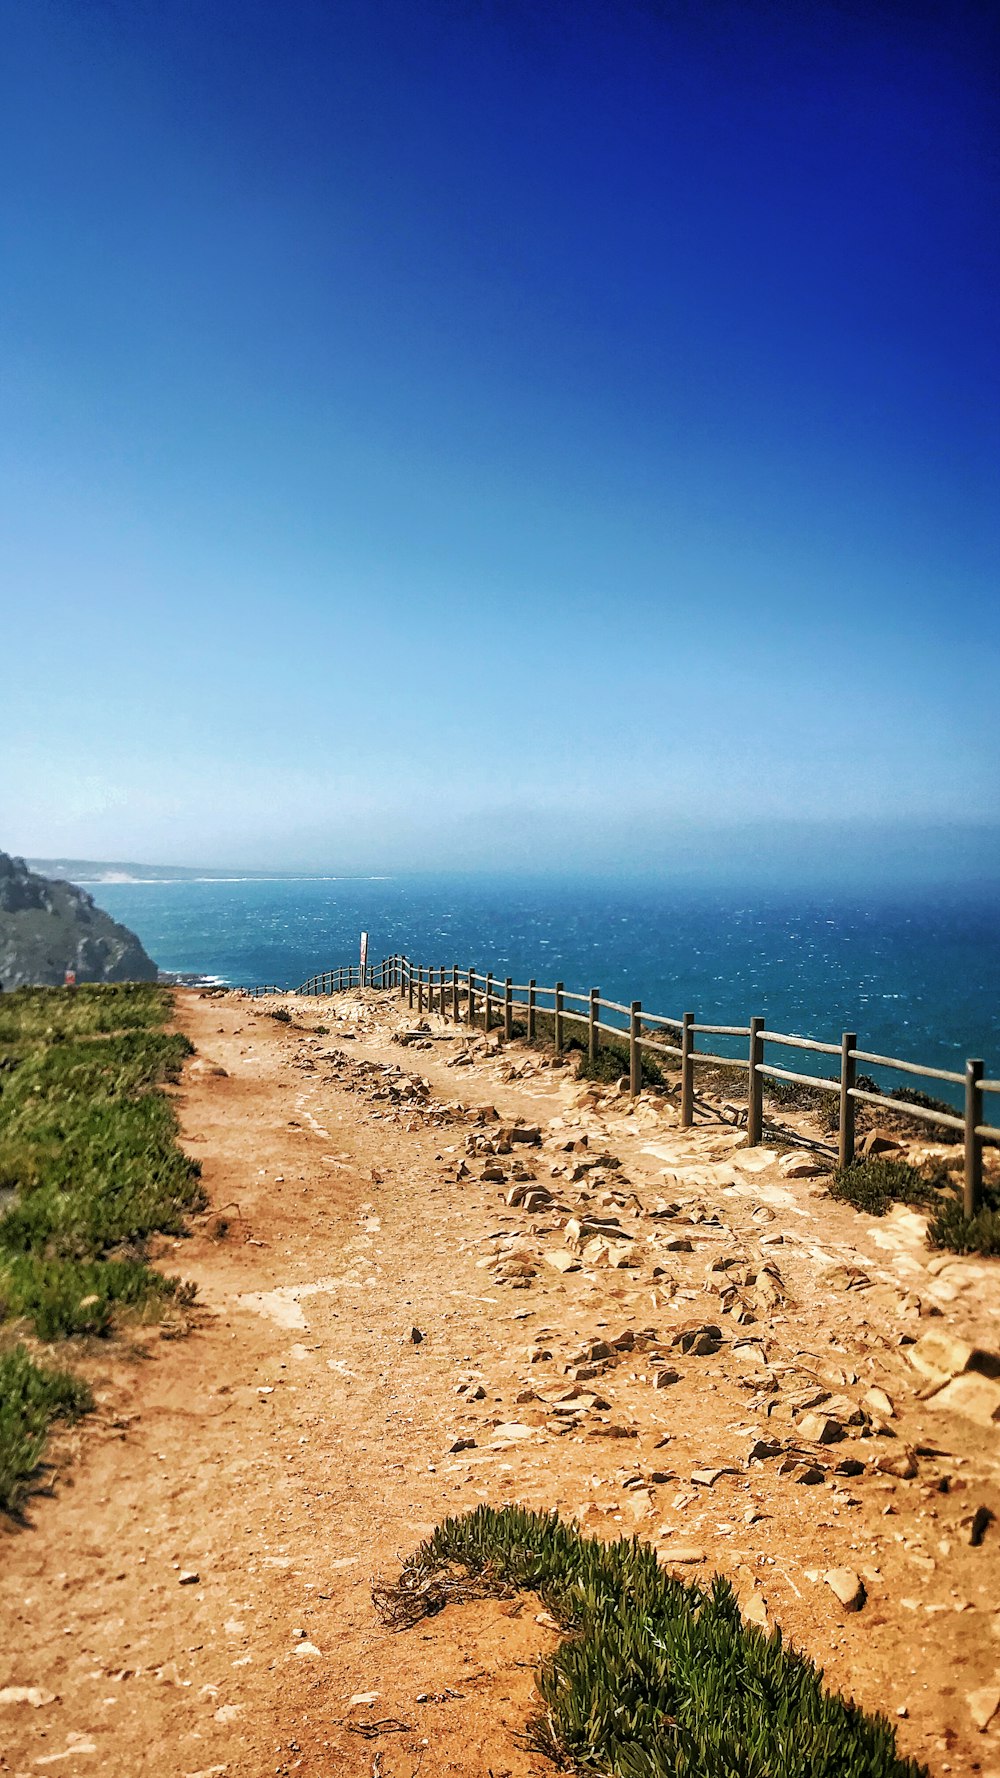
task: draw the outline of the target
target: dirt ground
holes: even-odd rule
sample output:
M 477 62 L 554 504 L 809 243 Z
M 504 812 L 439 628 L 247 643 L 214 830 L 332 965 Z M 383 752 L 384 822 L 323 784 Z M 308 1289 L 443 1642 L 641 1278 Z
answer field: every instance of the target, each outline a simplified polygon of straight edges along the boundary
M 472 1040 L 434 1017 L 419 1046 L 393 1041 L 417 1022 L 391 995 L 286 1002 L 296 1023 L 275 1022 L 273 1002 L 181 992 L 177 1020 L 198 1048 L 177 1095 L 186 1147 L 200 1159 L 211 1204 L 189 1239 L 164 1243 L 158 1263 L 197 1282 L 201 1306 L 189 1330 L 145 1328 L 88 1351 L 78 1363 L 95 1384 L 100 1413 L 55 1443 L 53 1486 L 1 1540 L 0 1772 L 171 1778 L 281 1773 L 526 1778 L 553 1770 L 525 1739 L 536 1660 L 557 1638 L 534 1599 L 456 1606 L 402 1634 L 382 1627 L 370 1593 L 443 1517 L 488 1501 L 557 1509 L 594 1534 L 639 1534 L 685 1577 L 730 1576 L 751 1621 L 774 1624 L 825 1668 L 829 1683 L 897 1721 L 899 1744 L 938 1773 L 1000 1775 L 1000 1711 L 980 1730 L 1000 1681 L 1000 1432 L 937 1400 L 909 1354 L 928 1331 L 998 1347 L 1000 1264 L 930 1254 L 915 1212 L 874 1220 L 829 1200 L 806 1155 L 740 1148 L 740 1134 L 712 1122 L 681 1132 L 669 1104 L 582 1086 L 535 1051 Z M 843 1568 L 864 1588 L 862 1609 L 847 1610 L 825 1577 Z

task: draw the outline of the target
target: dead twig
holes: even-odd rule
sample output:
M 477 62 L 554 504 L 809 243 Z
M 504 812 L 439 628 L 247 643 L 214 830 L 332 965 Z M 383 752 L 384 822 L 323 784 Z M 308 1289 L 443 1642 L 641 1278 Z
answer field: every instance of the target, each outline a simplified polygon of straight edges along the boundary
M 343 1725 L 347 1731 L 361 1736 L 366 1739 L 374 1739 L 384 1734 L 412 1732 L 414 1726 L 396 1718 L 388 1717 L 387 1718 L 353 1723 L 347 1722 Z

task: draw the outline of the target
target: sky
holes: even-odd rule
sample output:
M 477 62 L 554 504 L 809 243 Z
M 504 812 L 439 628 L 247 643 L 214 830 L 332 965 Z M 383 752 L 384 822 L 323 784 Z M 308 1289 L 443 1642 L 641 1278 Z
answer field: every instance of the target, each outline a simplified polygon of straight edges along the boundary
M 930 850 L 960 873 L 1000 857 L 998 245 L 1000 14 L 980 4 L 700 0 L 112 0 L 0 0 L 0 847 L 29 855 L 328 869 L 662 864 L 680 842 L 712 864 L 729 844 L 919 860 Z

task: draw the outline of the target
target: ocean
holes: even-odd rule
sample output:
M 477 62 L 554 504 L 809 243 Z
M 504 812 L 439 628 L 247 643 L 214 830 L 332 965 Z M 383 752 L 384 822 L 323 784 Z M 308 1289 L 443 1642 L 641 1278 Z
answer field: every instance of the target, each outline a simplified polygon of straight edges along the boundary
M 771 1028 L 836 1042 L 844 1029 L 858 1031 L 860 1047 L 936 1066 L 960 1069 L 968 1055 L 985 1058 L 988 1074 L 1000 1075 L 1000 928 L 995 901 L 980 889 L 873 897 L 799 895 L 617 882 L 403 876 L 379 879 L 293 879 L 90 884 L 97 903 L 134 930 L 163 970 L 204 973 L 231 985 L 270 982 L 291 987 L 322 969 L 357 960 L 360 930 L 370 932 L 369 959 L 404 950 L 414 961 L 481 969 L 583 992 L 596 985 L 610 998 L 673 1016 L 692 1009 L 699 1021 L 740 1024 L 761 1013 Z

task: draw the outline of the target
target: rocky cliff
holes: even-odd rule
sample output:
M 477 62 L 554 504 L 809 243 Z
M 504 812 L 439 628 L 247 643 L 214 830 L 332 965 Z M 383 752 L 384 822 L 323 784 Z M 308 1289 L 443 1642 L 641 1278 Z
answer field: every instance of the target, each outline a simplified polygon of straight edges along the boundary
M 62 985 L 66 970 L 75 970 L 78 981 L 156 980 L 158 968 L 146 953 L 136 935 L 98 908 L 87 892 L 66 881 L 56 881 L 31 872 L 23 860 L 0 853 L 0 986 L 7 991 L 23 985 Z

